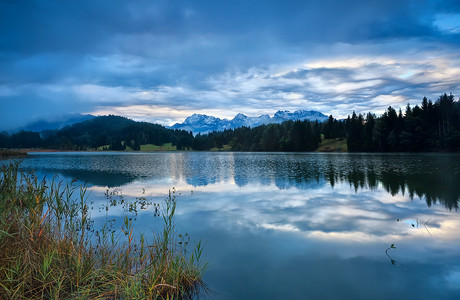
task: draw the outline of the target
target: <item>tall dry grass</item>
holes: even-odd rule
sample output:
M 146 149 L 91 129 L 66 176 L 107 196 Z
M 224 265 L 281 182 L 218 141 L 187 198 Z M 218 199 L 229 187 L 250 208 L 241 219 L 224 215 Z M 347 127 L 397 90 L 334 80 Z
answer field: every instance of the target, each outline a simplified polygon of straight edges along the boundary
M 158 299 L 191 298 L 207 290 L 201 279 L 207 265 L 201 261 L 203 248 L 199 242 L 191 252 L 183 252 L 182 241 L 175 231 L 174 220 L 176 201 L 174 194 L 169 193 L 163 213 L 164 227 L 161 232 L 153 233 L 149 244 L 144 240 L 144 233 L 136 238 L 133 233 L 133 222 L 127 216 L 120 232 L 125 237 L 120 239 L 107 225 L 93 232 L 86 188 L 73 183 L 65 186 L 54 181 L 39 180 L 35 174 L 20 173 L 18 164 L 2 165 L 0 177 L 0 294 L 2 299 Z

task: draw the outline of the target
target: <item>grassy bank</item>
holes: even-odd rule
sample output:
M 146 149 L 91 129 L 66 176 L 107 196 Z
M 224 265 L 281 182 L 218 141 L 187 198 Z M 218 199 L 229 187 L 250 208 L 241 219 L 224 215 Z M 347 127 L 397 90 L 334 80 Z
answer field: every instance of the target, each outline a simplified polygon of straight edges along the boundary
M 0 159 L 9 158 L 19 157 L 23 157 L 27 156 L 27 152 L 23 151 L 7 149 L 0 149 Z
M 316 151 L 319 152 L 348 152 L 347 141 L 345 138 L 338 138 L 336 139 L 322 139 L 322 140 L 318 147 Z
M 222 148 L 219 148 L 215 147 L 210 149 L 210 151 L 224 151 L 224 152 L 228 151 L 232 151 L 231 146 L 229 145 L 223 145 Z
M 0 177 L 0 293 L 2 299 L 153 299 L 190 298 L 203 290 L 205 286 L 201 280 L 205 267 L 200 260 L 202 249 L 199 242 L 192 251 L 185 252 L 178 236 L 174 229 L 174 217 L 176 202 L 174 195 L 170 193 L 164 204 L 163 211 L 164 228 L 160 233 L 152 233 L 151 243 L 145 242 L 144 235 L 134 238 L 132 221 L 126 216 L 123 226 L 111 232 L 106 225 L 97 231 L 92 226 L 86 188 L 74 185 L 63 186 L 53 181 L 40 180 L 33 174 L 21 174 L 16 163 L 2 166 Z
M 173 146 L 172 143 L 164 143 L 162 146 L 158 145 L 150 144 L 140 145 L 140 151 L 175 151 L 177 150 L 177 146 Z M 110 145 L 106 145 L 98 147 L 94 150 L 98 151 L 109 151 L 110 147 Z M 131 147 L 127 146 L 126 145 L 126 149 L 121 151 L 134 151 Z
M 141 145 L 140 147 L 140 151 L 176 151 L 177 149 L 177 147 L 172 145 L 172 143 L 166 143 L 161 146 L 159 146 L 151 144 Z

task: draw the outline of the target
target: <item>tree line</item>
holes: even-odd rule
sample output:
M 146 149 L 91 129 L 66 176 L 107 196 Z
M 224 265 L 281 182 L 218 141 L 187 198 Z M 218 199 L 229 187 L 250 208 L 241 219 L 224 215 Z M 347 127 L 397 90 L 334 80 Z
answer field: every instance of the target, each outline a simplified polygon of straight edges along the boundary
M 354 113 L 344 121 L 342 130 L 345 130 L 349 152 L 425 152 L 448 151 L 460 151 L 460 100 L 455 101 L 453 95 L 442 94 L 434 103 L 424 97 L 421 104 L 414 107 L 407 105 L 404 114 L 401 109 L 397 111 L 390 106 L 380 118 L 371 113 L 365 115 Z M 329 119 L 325 127 L 332 128 Z
M 151 144 L 160 146 L 169 142 L 179 150 L 209 150 L 226 146 L 233 151 L 312 151 L 316 149 L 321 140 L 321 124 L 317 122 L 303 121 L 288 121 L 281 124 L 274 124 L 264 125 L 254 128 L 244 127 L 206 134 L 199 134 L 194 137 L 190 131 L 168 129 L 161 125 L 144 122 L 137 122 L 123 117 L 110 115 L 99 117 L 73 125 L 57 131 L 44 131 L 40 133 L 27 131 L 21 131 L 10 136 L 6 133 L 0 134 L 0 148 L 42 148 L 78 151 L 101 148 L 105 150 L 120 151 L 130 149 L 135 151 L 140 150 L 140 145 Z
M 105 150 L 111 150 L 120 151 L 129 148 L 135 151 L 140 150 L 140 145 L 151 144 L 158 145 L 162 145 L 166 143 L 171 143 L 176 146 L 178 150 L 189 149 L 193 141 L 193 133 L 182 130 L 178 130 L 168 129 L 163 126 L 146 122 L 137 122 L 124 117 L 110 115 L 108 116 L 102 116 L 86 121 L 69 126 L 57 131 L 42 131 L 41 133 L 35 132 L 23 131 L 10 135 L 6 133 L 0 134 L 0 148 L 42 148 L 66 150 L 81 150 L 96 149 L 101 147 Z
M 349 152 L 415 152 L 460 151 L 460 99 L 456 102 L 453 95 L 442 94 L 434 103 L 425 97 L 420 104 L 413 107 L 407 105 L 404 112 L 396 110 L 390 106 L 380 118 L 370 112 L 365 115 L 353 113 L 344 120 L 338 120 L 331 116 L 323 123 L 308 121 L 287 121 L 280 124 L 269 124 L 253 128 L 243 127 L 193 136 L 191 131 L 168 129 L 161 125 L 144 122 L 138 122 L 119 116 L 102 116 L 58 130 L 37 132 L 23 131 L 10 135 L 6 132 L 0 133 L 0 148 L 43 148 L 67 150 L 84 150 L 102 148 L 106 150 L 140 150 L 140 145 L 150 144 L 159 145 L 170 143 L 179 150 L 200 150 L 223 149 L 234 151 L 289 151 L 296 152 L 316 150 L 322 139 L 346 138 Z
M 296 152 L 305 151 L 314 151 L 318 146 L 321 140 L 321 124 L 317 122 L 306 121 L 287 121 L 280 124 L 271 124 L 259 126 L 254 128 L 244 127 L 226 130 L 222 132 L 217 131 L 202 135 L 198 134 L 195 138 L 192 145 L 192 149 L 197 150 L 209 150 L 213 148 L 218 149 L 228 145 L 230 150 L 235 151 L 292 151 Z

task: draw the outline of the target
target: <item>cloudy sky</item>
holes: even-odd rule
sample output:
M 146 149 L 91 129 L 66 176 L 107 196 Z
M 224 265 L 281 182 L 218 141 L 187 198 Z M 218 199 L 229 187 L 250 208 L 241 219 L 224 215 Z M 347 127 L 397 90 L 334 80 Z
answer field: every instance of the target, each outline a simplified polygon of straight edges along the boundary
M 68 113 L 115 114 L 167 125 L 182 121 L 194 112 L 229 118 L 241 112 L 253 117 L 266 113 L 272 115 L 278 110 L 315 110 L 338 117 L 345 117 L 353 111 L 382 113 L 389 105 L 399 108 L 420 103 L 424 95 L 435 101 L 441 93 L 453 93 L 457 98 L 460 94 L 460 2 L 456 0 L 343 0 L 300 1 L 244 0 L 221 1 L 183 0 L 102 1 L 90 0 L 0 0 L 0 130 L 16 128 L 36 118 L 49 118 Z

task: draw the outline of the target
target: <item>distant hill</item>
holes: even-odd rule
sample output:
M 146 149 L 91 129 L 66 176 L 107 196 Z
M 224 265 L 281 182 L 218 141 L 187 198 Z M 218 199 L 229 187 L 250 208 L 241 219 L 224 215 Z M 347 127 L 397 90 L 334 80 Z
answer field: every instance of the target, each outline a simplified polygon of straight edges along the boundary
M 134 150 L 139 150 L 141 145 L 149 144 L 158 145 L 162 145 L 166 143 L 172 143 L 179 149 L 190 146 L 193 140 L 193 136 L 188 132 L 181 130 L 177 130 L 169 129 L 161 125 L 144 122 L 137 122 L 127 118 L 119 116 L 110 115 L 95 117 L 83 122 L 77 123 L 55 132 L 44 139 L 44 146 L 49 148 L 79 150 L 90 149 L 94 149 L 102 147 L 107 150 L 123 150 L 129 147 Z
M 256 117 L 249 117 L 243 114 L 239 113 L 231 120 L 219 118 L 202 114 L 194 114 L 186 118 L 183 123 L 177 123 L 170 127 L 173 129 L 180 129 L 193 132 L 195 134 L 201 133 L 202 134 L 208 133 L 214 131 L 222 131 L 228 129 L 233 129 L 243 127 L 243 126 L 253 128 L 262 125 L 275 123 L 279 124 L 285 121 L 293 120 L 293 121 L 297 120 L 304 121 L 302 120 L 318 121 L 322 122 L 328 119 L 328 117 L 320 112 L 311 110 L 309 111 L 303 110 L 299 110 L 294 112 L 284 111 L 279 111 L 275 113 L 273 117 L 271 117 L 267 114 Z
M 65 127 L 81 122 L 95 118 L 95 116 L 91 115 L 85 115 L 76 113 L 74 114 L 68 114 L 57 117 L 42 119 L 35 120 L 23 127 L 19 128 L 14 131 L 21 131 L 21 130 L 25 131 L 40 132 L 50 130 L 59 130 Z

